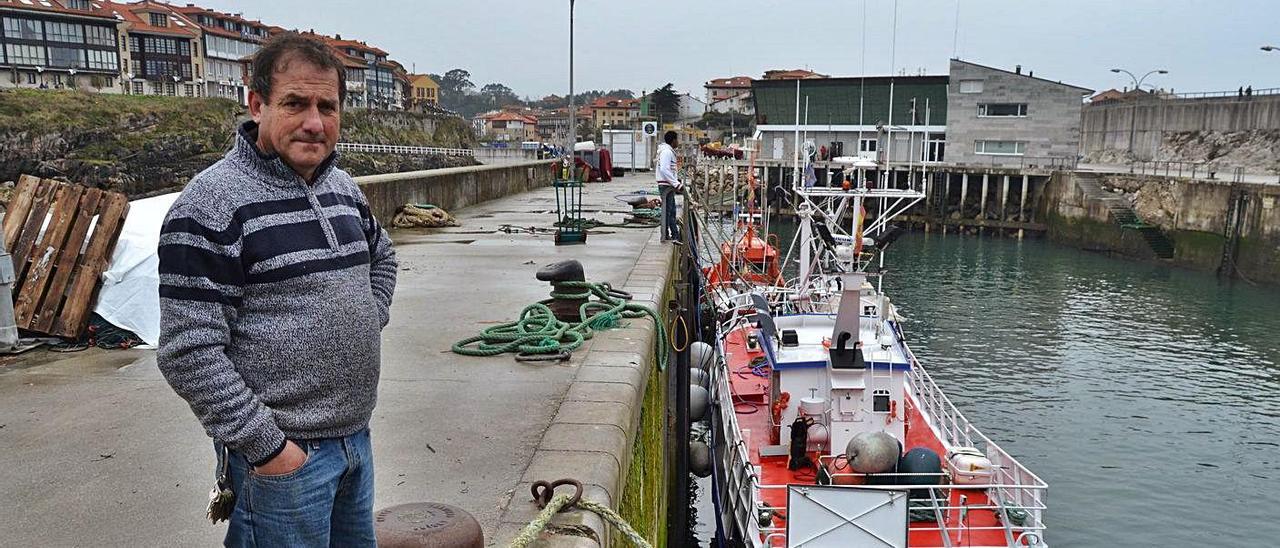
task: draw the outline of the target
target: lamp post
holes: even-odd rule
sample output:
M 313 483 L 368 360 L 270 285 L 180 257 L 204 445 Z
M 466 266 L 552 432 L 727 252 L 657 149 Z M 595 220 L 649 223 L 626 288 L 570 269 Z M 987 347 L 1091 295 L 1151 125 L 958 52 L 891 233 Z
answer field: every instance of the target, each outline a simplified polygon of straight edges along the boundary
M 1280 48 L 1279 48 L 1275 46 L 1268 45 L 1264 45 L 1259 48 L 1263 51 L 1270 52 L 1275 52 L 1280 51 Z
M 1123 73 L 1130 77 L 1134 85 L 1133 89 L 1139 92 L 1143 82 L 1148 77 L 1154 74 L 1168 74 L 1168 71 L 1163 69 L 1157 69 L 1149 71 L 1140 78 L 1136 77 L 1133 73 L 1127 70 L 1119 68 L 1113 68 L 1109 70 L 1116 74 Z M 1128 146 L 1128 152 L 1132 155 L 1134 151 L 1135 140 L 1136 136 L 1136 113 L 1137 103 L 1131 105 L 1131 128 Z
M 569 18 L 569 99 L 568 106 L 569 136 L 566 151 L 571 163 L 574 153 L 574 146 L 576 142 L 576 108 L 574 94 L 574 12 L 575 0 L 569 0 L 570 9 Z

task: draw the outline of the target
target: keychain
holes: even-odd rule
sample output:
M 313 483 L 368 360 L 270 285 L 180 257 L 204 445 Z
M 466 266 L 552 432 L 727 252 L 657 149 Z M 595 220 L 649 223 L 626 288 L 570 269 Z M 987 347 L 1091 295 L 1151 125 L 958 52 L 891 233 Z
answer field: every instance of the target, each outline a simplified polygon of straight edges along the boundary
M 232 490 L 228 479 L 229 463 L 229 452 L 223 444 L 216 444 L 218 462 L 217 467 L 217 473 L 215 485 L 209 492 L 209 501 L 206 516 L 214 524 L 229 520 L 235 505 L 235 494 Z

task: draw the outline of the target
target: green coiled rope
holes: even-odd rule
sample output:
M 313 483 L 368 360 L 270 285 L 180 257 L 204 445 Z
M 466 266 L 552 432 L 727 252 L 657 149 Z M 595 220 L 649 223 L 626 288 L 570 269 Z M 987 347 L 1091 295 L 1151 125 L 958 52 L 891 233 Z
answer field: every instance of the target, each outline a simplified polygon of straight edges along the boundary
M 572 353 L 593 337 L 595 331 L 619 326 L 623 319 L 649 317 L 654 320 L 656 332 L 655 350 L 660 370 L 665 370 L 668 355 L 663 346 L 667 339 L 664 324 L 655 312 L 644 306 L 615 295 L 613 288 L 607 283 L 579 282 L 553 282 L 552 298 L 526 306 L 517 320 L 486 328 L 478 335 L 461 340 L 452 346 L 452 351 L 460 355 L 487 357 L 516 351 L 519 355 L 547 355 Z M 576 300 L 589 299 L 579 307 L 579 322 L 566 322 L 558 319 L 547 305 L 556 300 Z

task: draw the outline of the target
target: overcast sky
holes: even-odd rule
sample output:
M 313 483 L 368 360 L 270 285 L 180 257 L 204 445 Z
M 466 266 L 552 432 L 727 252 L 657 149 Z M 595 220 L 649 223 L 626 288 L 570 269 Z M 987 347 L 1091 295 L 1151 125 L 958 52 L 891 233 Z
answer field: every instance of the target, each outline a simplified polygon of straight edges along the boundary
M 1261 52 L 1261 44 L 1280 45 L 1280 2 L 1273 0 L 960 0 L 957 34 L 957 0 L 899 0 L 896 56 L 892 47 L 894 0 L 865 0 L 865 71 L 863 63 L 863 0 L 576 0 L 576 89 L 652 89 L 669 82 L 700 97 L 706 79 L 738 75 L 758 77 L 769 68 L 807 68 L 835 76 L 880 75 L 895 69 L 945 75 L 950 56 L 1010 70 L 1018 63 L 1038 76 L 1099 90 L 1130 85 L 1128 77 L 1108 72 L 1113 66 L 1139 74 L 1162 67 L 1171 73 L 1149 77 L 1147 82 L 1179 92 L 1255 88 L 1280 87 L 1280 52 Z M 564 95 L 568 88 L 568 1 L 558 0 L 199 0 L 202 5 L 285 27 L 354 37 L 387 50 L 393 58 L 420 72 L 441 73 L 456 67 L 469 70 L 477 86 L 501 81 L 522 96 Z

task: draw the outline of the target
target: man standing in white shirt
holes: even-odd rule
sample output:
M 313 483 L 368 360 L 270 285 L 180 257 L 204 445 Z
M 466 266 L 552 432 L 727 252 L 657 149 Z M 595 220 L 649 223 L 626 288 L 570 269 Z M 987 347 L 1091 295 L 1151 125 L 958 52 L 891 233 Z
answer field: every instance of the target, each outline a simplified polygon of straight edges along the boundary
M 668 130 L 664 135 L 663 142 L 658 149 L 656 170 L 655 175 L 663 205 L 662 240 L 680 244 L 679 230 L 676 220 L 676 207 L 675 198 L 677 193 L 683 190 L 683 186 L 677 176 L 677 163 L 674 147 L 677 142 L 677 132 Z

